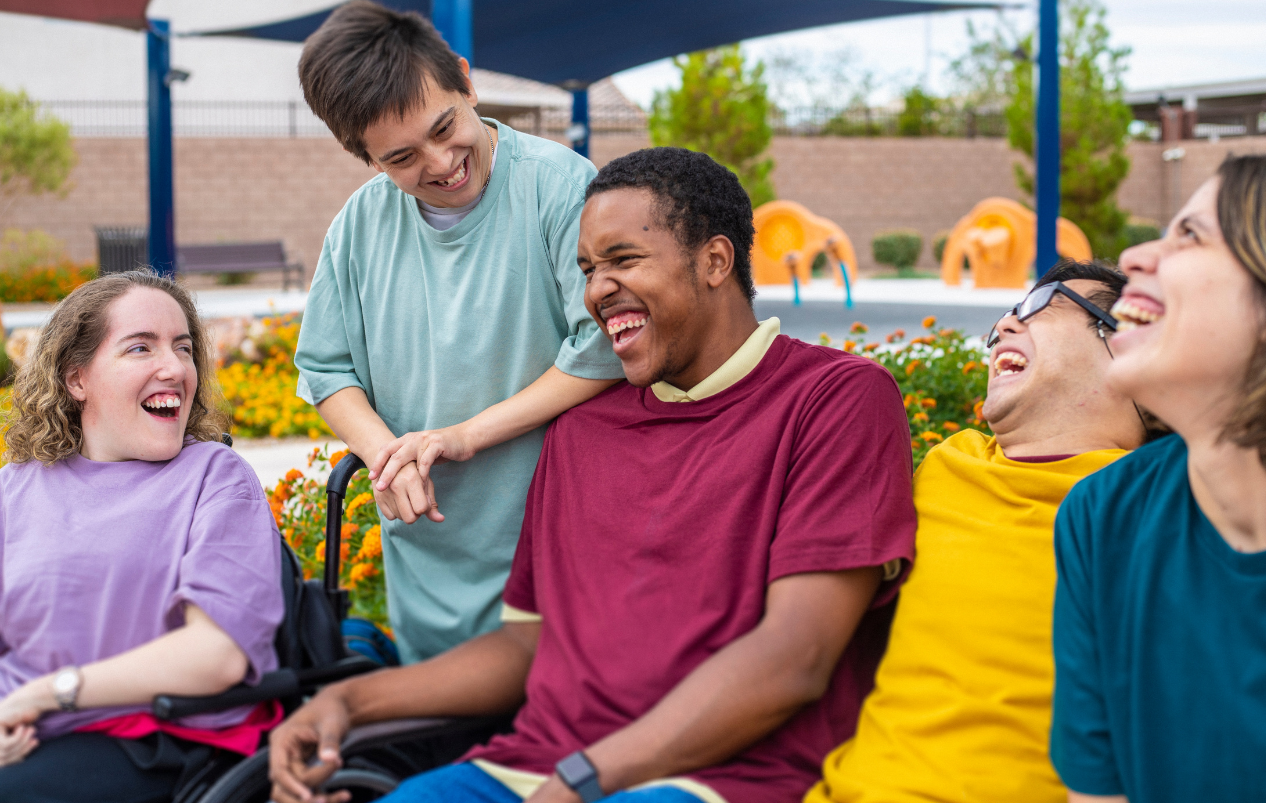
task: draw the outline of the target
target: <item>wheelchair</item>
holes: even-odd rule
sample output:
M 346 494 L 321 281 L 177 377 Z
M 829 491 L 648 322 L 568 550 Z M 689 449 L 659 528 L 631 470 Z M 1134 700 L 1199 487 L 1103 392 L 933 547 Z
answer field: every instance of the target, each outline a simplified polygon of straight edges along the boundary
M 343 502 L 350 479 L 366 464 L 350 452 L 334 467 L 327 482 L 327 509 L 325 543 L 326 564 L 323 579 L 304 580 L 299 560 L 283 539 L 281 580 L 286 608 L 274 642 L 280 669 L 265 674 L 256 686 L 241 684 L 218 695 L 202 697 L 161 695 L 153 699 L 152 712 L 160 721 L 278 700 L 288 716 L 323 685 L 381 668 L 381 664 L 348 650 L 340 628 L 349 608 L 348 592 L 338 586 Z M 404 719 L 379 723 L 352 730 L 342 744 L 343 767 L 324 785 L 327 791 L 349 790 L 355 803 L 377 799 L 389 793 L 405 778 L 452 762 L 471 747 L 509 729 L 512 716 L 452 719 Z M 266 803 L 270 798 L 267 745 L 248 758 L 218 750 L 203 766 L 187 770 L 173 796 L 173 803 Z

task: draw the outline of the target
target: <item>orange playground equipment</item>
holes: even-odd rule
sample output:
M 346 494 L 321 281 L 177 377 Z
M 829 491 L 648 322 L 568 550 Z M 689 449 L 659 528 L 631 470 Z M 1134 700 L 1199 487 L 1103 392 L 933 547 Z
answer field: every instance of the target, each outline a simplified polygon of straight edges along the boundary
M 1025 288 L 1036 253 L 1036 214 L 1017 202 L 1008 198 L 992 197 L 982 201 L 957 223 L 948 238 L 943 253 L 941 275 L 946 285 L 960 285 L 964 257 L 968 261 L 976 288 L 992 287 Z M 1061 217 L 1057 222 L 1057 251 L 1061 256 L 1077 260 L 1088 260 L 1092 258 L 1091 246 L 1084 233 L 1071 221 Z
M 754 211 L 755 243 L 752 256 L 753 278 L 756 285 L 784 285 L 792 283 L 793 269 L 800 285 L 809 282 L 813 261 L 818 253 L 825 252 L 834 271 L 836 286 L 845 284 L 840 265 L 845 265 L 850 283 L 856 280 L 857 260 L 851 240 L 835 223 L 812 213 L 802 205 L 791 201 L 777 200 L 762 205 Z

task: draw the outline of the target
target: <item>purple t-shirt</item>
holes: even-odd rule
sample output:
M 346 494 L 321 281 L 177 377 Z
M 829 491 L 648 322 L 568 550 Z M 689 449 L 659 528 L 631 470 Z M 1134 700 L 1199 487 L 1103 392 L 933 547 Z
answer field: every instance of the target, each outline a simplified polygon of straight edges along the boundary
M 277 666 L 272 641 L 283 614 L 279 535 L 259 479 L 243 459 L 223 444 L 191 441 L 171 461 L 94 462 L 76 454 L 47 468 L 37 461 L 0 468 L 0 698 L 34 678 L 70 664 L 82 665 L 123 653 L 183 625 L 183 603 L 196 604 L 244 650 L 251 664 L 246 679 L 250 683 Z M 93 722 L 147 709 L 143 706 L 100 708 L 46 715 L 39 723 L 40 738 L 48 739 Z M 250 706 L 184 719 L 181 724 L 198 728 L 219 728 L 240 723 L 251 711 Z

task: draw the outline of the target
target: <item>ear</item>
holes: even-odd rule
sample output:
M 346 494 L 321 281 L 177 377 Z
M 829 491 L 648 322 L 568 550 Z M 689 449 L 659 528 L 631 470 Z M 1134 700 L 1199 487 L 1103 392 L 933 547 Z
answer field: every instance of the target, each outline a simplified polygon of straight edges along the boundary
M 733 271 L 735 251 L 732 243 L 725 235 L 715 235 L 704 245 L 701 251 L 701 257 L 704 277 L 707 284 L 714 289 L 720 287 Z
M 65 386 L 72 397 L 81 403 L 86 401 L 87 392 L 83 382 L 82 368 L 76 367 L 66 373 L 64 380 Z
M 459 57 L 458 62 L 463 74 L 465 77 L 465 94 L 469 101 L 471 106 L 474 107 L 478 105 L 478 97 L 472 82 L 470 74 L 470 65 L 467 59 L 463 57 Z

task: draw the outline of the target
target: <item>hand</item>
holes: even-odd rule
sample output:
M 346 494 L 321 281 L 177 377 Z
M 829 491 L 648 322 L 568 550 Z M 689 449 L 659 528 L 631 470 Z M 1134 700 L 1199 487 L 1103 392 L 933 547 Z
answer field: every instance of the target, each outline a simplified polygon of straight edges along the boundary
M 37 747 L 39 743 L 35 736 L 35 728 L 31 725 L 20 725 L 11 729 L 0 727 L 0 767 L 6 766 L 20 762 L 33 750 Z
M 581 799 L 578 793 L 568 787 L 555 773 L 532 795 L 524 803 L 581 803 Z
M 43 676 L 32 680 L 13 691 L 0 702 L 0 729 L 11 730 L 21 725 L 33 725 L 44 712 L 57 710 L 59 707 L 52 689 L 51 676 Z
M 342 766 L 339 747 L 350 726 L 349 712 L 341 696 L 332 688 L 328 688 L 300 709 L 270 734 L 269 778 L 272 782 L 271 800 L 277 803 L 343 803 L 350 800 L 350 793 L 344 791 L 317 795 L 313 793 Z M 315 753 L 316 762 L 308 763 Z
M 434 464 L 449 461 L 463 461 L 471 459 L 480 449 L 470 430 L 468 422 L 440 429 L 408 433 L 383 445 L 369 468 L 371 480 L 376 480 L 374 488 L 383 492 L 389 487 L 399 471 L 414 461 L 422 478 L 429 478 L 430 467 Z
M 424 515 L 434 522 L 442 522 L 445 518 L 439 511 L 435 496 L 433 480 L 428 476 L 423 476 L 419 473 L 417 464 L 411 462 L 403 467 L 396 475 L 386 490 L 381 491 L 374 487 L 373 494 L 383 516 L 388 520 L 402 519 L 407 523 L 412 524 Z

